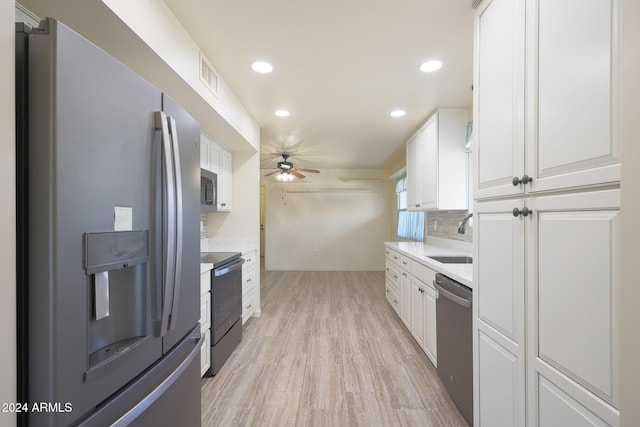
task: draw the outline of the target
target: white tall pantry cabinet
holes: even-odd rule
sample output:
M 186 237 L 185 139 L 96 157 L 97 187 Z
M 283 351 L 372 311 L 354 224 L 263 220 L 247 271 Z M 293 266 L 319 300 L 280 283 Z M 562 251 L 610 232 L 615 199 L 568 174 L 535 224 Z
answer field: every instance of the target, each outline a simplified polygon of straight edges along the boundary
M 618 133 L 618 0 L 485 0 L 476 11 L 474 81 L 474 215 L 474 425 L 482 427 L 511 426 L 619 426 L 618 324 L 619 206 L 620 165 Z

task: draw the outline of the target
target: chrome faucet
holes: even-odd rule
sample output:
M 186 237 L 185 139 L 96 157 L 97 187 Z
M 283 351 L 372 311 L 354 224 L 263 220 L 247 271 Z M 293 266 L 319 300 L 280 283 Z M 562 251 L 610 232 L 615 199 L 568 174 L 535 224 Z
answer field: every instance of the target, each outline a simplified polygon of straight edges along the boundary
M 465 230 L 466 224 L 468 221 L 473 215 L 473 213 L 469 213 L 463 220 L 461 223 L 461 224 L 458 229 L 458 233 L 461 234 L 465 234 Z

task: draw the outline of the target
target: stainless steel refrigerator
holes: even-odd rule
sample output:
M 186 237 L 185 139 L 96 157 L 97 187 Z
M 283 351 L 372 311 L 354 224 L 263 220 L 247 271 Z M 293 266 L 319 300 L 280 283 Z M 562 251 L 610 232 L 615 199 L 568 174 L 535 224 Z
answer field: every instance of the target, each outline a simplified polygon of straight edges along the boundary
M 20 422 L 29 426 L 200 425 L 199 228 L 199 124 L 165 94 L 87 40 L 54 19 L 46 19 L 37 30 L 18 24 L 16 33 L 17 157 L 18 179 L 18 269 L 19 401 L 24 404 Z

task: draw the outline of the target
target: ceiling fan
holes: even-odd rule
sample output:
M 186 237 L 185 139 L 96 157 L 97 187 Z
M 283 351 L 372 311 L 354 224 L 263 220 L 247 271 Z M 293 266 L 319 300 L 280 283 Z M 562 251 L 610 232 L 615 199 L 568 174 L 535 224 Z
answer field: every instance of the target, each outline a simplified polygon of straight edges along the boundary
M 277 173 L 276 179 L 283 181 L 292 181 L 294 176 L 301 179 L 307 177 L 300 172 L 313 173 L 319 173 L 320 171 L 315 169 L 295 168 L 292 162 L 289 162 L 288 159 L 291 155 L 285 153 L 281 154 L 283 161 L 278 162 L 276 170 L 263 176 L 271 176 Z

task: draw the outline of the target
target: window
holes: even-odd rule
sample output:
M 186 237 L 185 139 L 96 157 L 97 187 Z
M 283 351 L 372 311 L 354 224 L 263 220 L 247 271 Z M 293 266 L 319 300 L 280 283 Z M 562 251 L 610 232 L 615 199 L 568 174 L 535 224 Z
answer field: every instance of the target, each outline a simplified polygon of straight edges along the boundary
M 398 207 L 398 219 L 397 236 L 403 238 L 416 241 L 424 241 L 424 212 L 416 211 L 407 211 L 407 200 L 406 175 L 397 180 L 396 188 Z
M 424 212 L 418 211 L 409 211 L 403 210 L 399 211 L 398 220 L 398 228 L 397 235 L 399 237 L 416 241 L 424 241 Z

